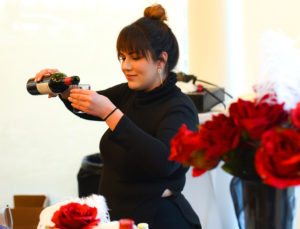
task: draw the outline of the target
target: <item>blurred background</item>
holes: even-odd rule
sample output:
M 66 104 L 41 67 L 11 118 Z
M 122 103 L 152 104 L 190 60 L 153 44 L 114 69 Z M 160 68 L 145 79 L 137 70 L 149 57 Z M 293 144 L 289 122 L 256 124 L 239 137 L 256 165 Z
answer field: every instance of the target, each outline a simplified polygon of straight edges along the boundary
M 259 44 L 262 34 L 269 29 L 281 31 L 293 39 L 298 40 L 300 35 L 299 18 L 300 1 L 296 0 L 166 0 L 151 1 L 147 0 L 84 0 L 0 0 L 0 155 L 0 205 L 8 204 L 13 205 L 13 194 L 46 194 L 52 204 L 78 195 L 76 177 L 83 157 L 99 151 L 99 140 L 106 129 L 105 123 L 81 120 L 66 110 L 58 98 L 49 99 L 45 96 L 32 96 L 26 91 L 25 82 L 43 68 L 56 68 L 69 75 L 79 75 L 82 83 L 90 83 L 93 90 L 99 90 L 125 81 L 116 54 L 116 40 L 120 30 L 143 15 L 144 8 L 154 3 L 160 3 L 166 9 L 169 19 L 168 23 L 178 39 L 180 48 L 180 60 L 175 70 L 195 75 L 200 79 L 207 80 L 225 88 L 225 90 L 235 97 L 250 93 L 259 73 Z M 205 228 L 218 228 L 207 226 L 209 202 L 201 206 L 196 203 L 204 200 L 202 196 L 192 196 L 195 207 L 197 205 Z M 214 216 L 219 219 L 218 227 L 231 229 L 236 227 L 231 206 L 228 215 Z M 189 181 L 192 186 L 202 178 Z M 226 206 L 217 208 L 226 211 Z

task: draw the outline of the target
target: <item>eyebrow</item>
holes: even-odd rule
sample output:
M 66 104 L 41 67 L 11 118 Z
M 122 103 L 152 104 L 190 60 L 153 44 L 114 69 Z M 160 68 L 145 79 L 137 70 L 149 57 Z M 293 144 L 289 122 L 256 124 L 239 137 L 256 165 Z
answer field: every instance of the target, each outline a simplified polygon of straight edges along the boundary
M 134 54 L 138 54 L 138 52 L 136 51 L 132 51 L 127 54 L 131 55 Z
M 129 55 L 137 53 L 136 51 L 128 52 L 124 51 L 126 52 L 122 51 L 124 52 L 120 51 L 119 53 L 122 55 L 125 55 L 125 53 Z
M 137 51 L 132 51 L 128 52 L 124 51 L 126 52 L 122 51 L 124 52 L 120 51 L 119 54 L 119 56 L 125 56 L 125 52 L 127 55 L 138 55 L 140 57 L 146 57 L 148 60 L 148 57 L 144 55 L 142 51 L 135 50 Z

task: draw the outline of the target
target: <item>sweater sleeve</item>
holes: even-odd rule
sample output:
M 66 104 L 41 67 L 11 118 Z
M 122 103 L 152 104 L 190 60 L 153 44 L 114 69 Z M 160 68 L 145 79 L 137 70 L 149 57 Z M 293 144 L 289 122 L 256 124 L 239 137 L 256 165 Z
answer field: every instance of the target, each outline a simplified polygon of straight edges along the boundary
M 73 108 L 70 102 L 69 101 L 69 100 L 61 98 L 60 94 L 59 97 L 64 104 L 67 109 L 75 115 L 81 118 L 88 120 L 100 121 L 103 120 L 98 117 L 84 113 L 77 113 L 73 111 Z
M 122 98 L 122 94 L 125 89 L 126 89 L 127 85 L 128 84 L 123 83 L 104 90 L 98 91 L 96 92 L 99 94 L 103 95 L 107 97 L 117 106 L 118 106 L 119 100 L 119 98 Z M 66 99 L 63 99 L 60 94 L 59 97 L 69 111 L 73 113 L 75 115 L 81 118 L 89 120 L 99 121 L 103 121 L 101 118 L 91 115 L 84 113 L 76 113 L 74 112 L 70 102 Z
M 122 118 L 112 133 L 112 140 L 116 142 L 128 152 L 130 158 L 146 172 L 152 176 L 157 177 L 166 177 L 171 175 L 176 170 L 181 167 L 180 163 L 168 160 L 170 153 L 170 141 L 177 132 L 180 126 L 184 123 L 191 129 L 195 129 L 198 123 L 198 117 L 197 112 L 188 106 L 183 104 L 181 105 L 169 110 L 158 126 L 156 136 L 152 136 L 144 131 L 135 124 L 125 115 Z

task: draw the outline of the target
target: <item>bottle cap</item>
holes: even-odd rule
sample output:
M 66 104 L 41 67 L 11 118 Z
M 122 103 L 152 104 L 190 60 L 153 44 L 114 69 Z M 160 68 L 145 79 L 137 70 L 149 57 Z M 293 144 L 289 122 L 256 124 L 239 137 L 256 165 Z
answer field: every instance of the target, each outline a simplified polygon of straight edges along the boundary
M 130 219 L 120 219 L 119 222 L 120 229 L 133 229 L 134 221 Z
M 138 229 L 149 229 L 149 227 L 147 223 L 140 223 L 137 225 Z

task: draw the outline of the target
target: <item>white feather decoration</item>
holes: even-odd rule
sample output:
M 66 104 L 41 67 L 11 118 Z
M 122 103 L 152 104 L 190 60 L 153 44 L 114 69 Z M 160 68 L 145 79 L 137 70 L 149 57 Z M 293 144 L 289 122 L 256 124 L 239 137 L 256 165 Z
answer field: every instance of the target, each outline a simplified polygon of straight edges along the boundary
M 285 102 L 284 109 L 288 111 L 296 106 L 296 105 L 300 100 L 300 51 L 295 46 L 297 42 L 286 36 L 280 31 L 269 30 L 263 34 L 261 42 L 261 49 L 262 65 L 261 72 L 257 84 L 253 87 L 259 101 L 264 95 L 269 94 L 275 97 L 279 103 Z

